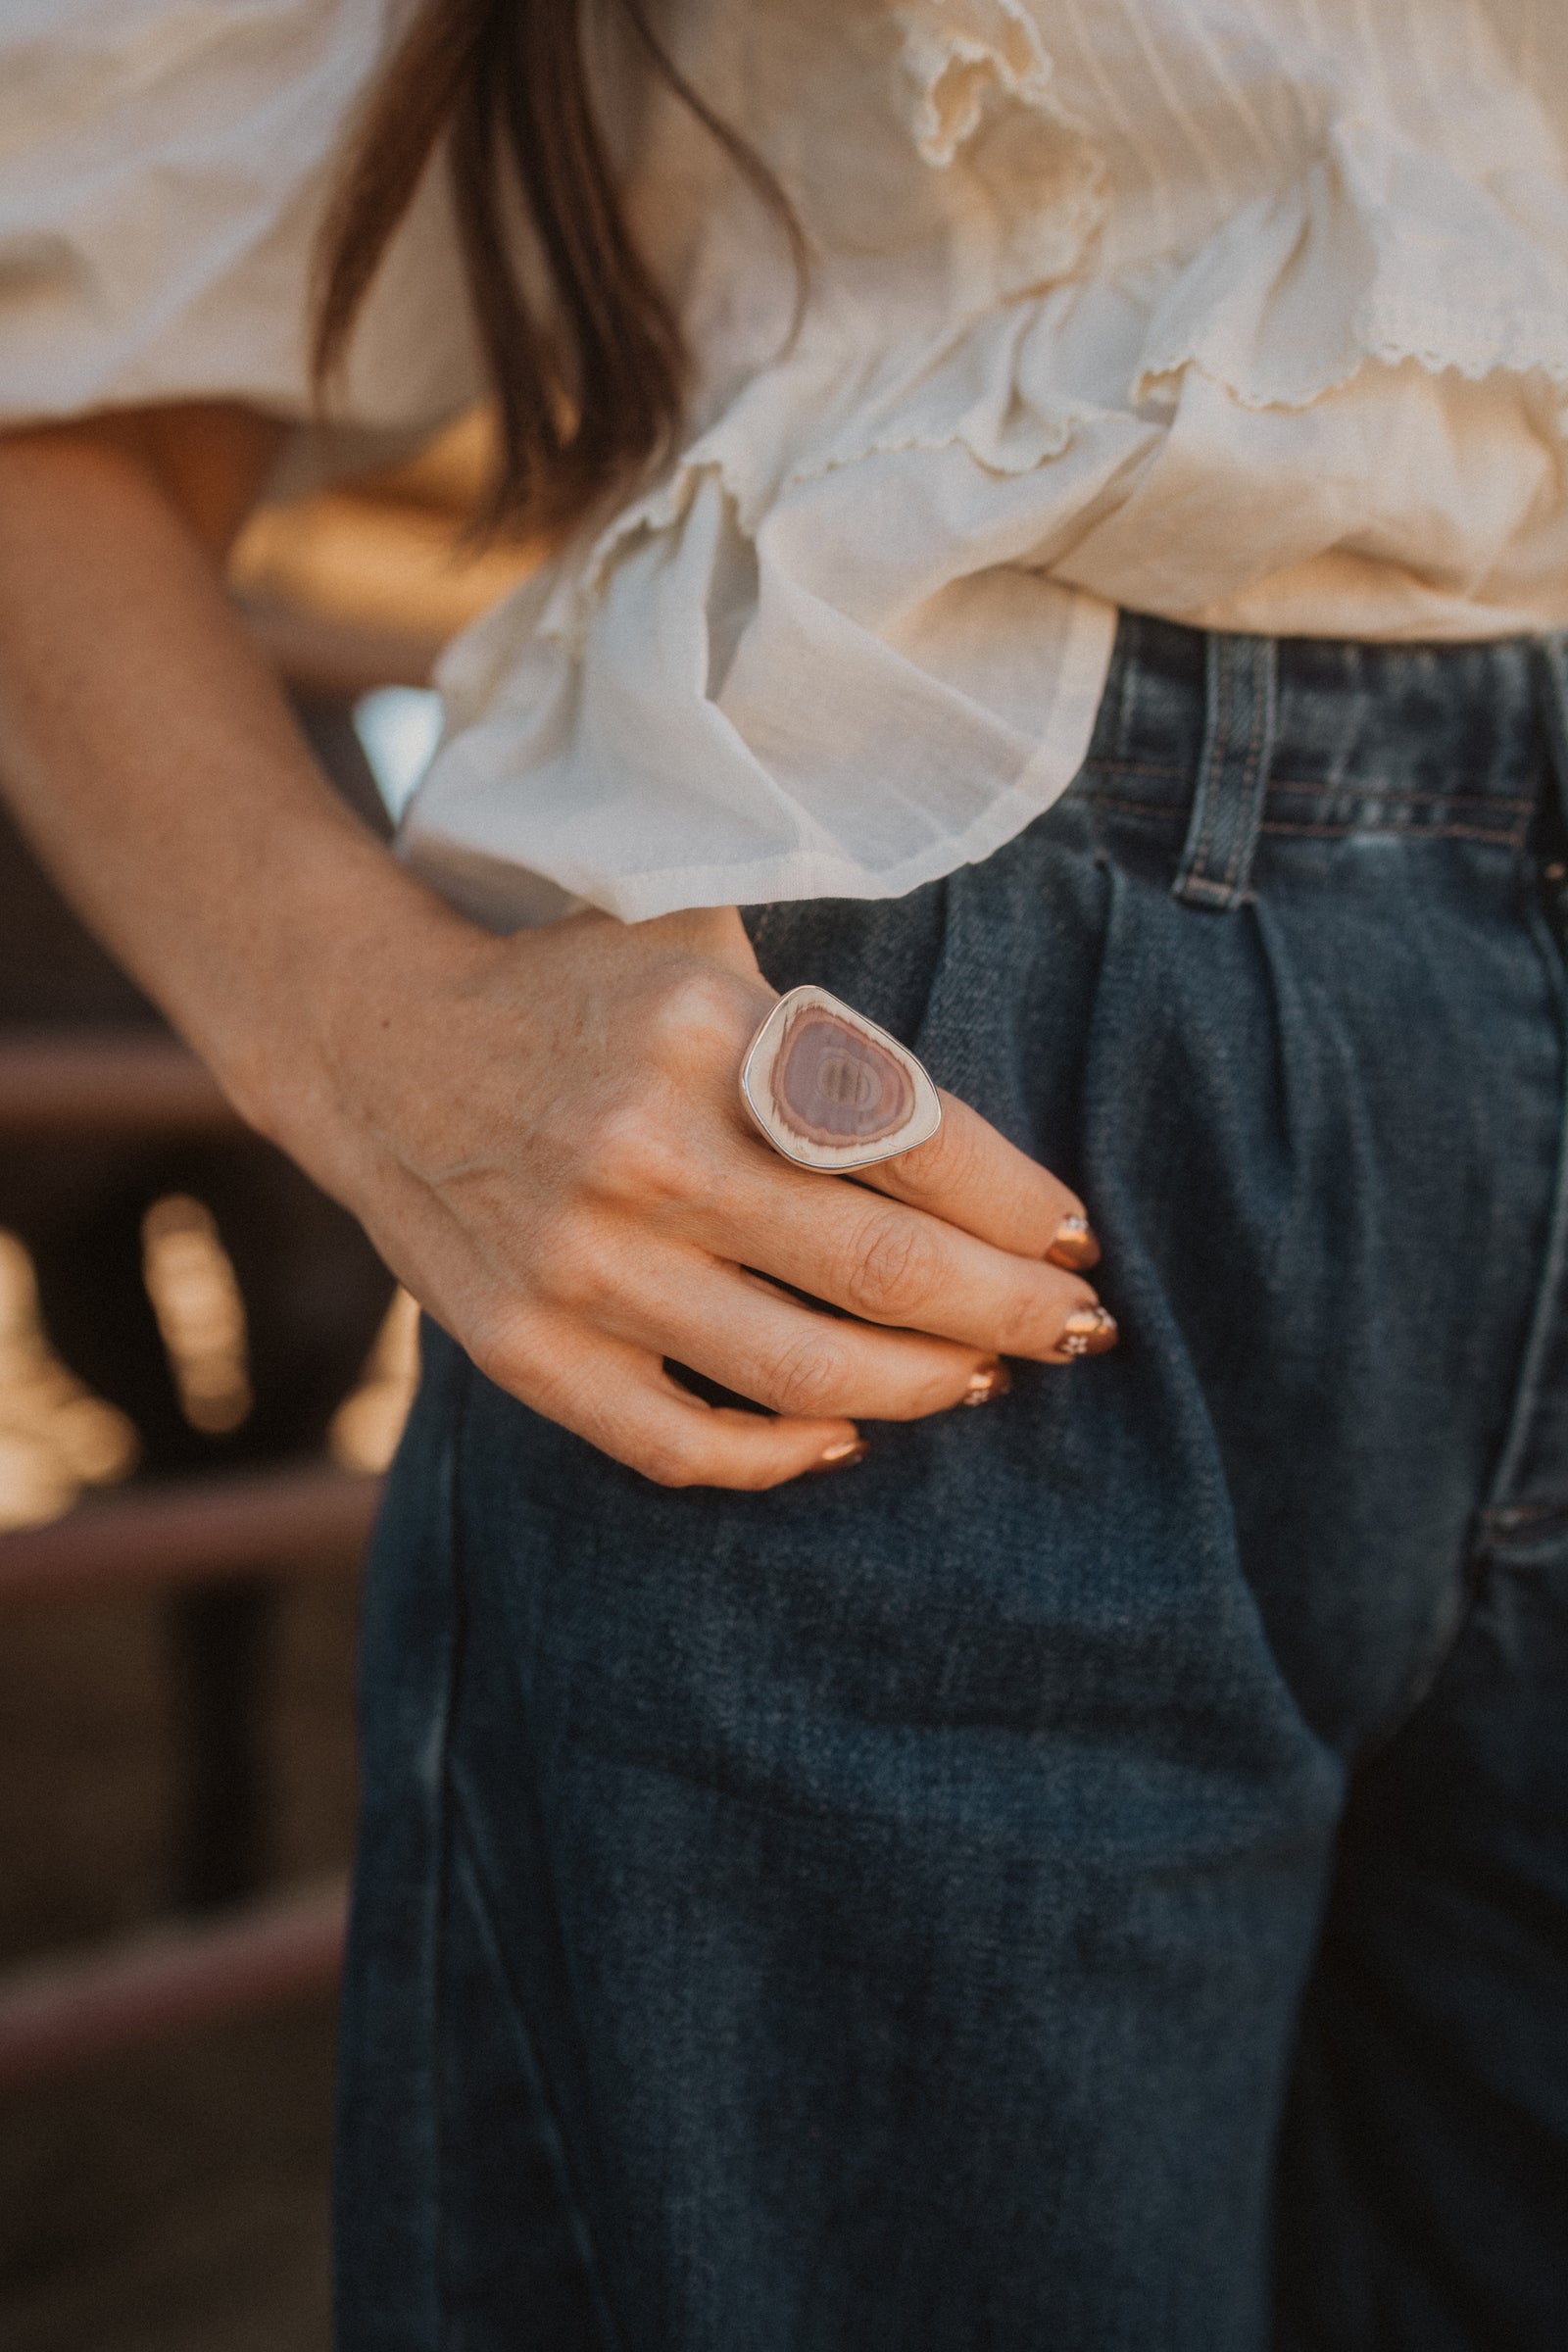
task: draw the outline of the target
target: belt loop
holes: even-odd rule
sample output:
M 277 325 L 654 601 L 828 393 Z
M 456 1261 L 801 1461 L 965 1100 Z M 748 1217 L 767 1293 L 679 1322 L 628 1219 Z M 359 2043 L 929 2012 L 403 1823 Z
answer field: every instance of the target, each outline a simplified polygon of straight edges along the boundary
M 1536 639 L 1532 645 L 1537 679 L 1542 689 L 1539 700 L 1559 811 L 1568 830 L 1568 640 L 1559 634 Z
M 1210 632 L 1206 640 L 1207 684 L 1205 729 L 1190 821 L 1173 894 L 1190 905 L 1216 910 L 1231 910 L 1251 897 L 1251 871 L 1273 753 L 1276 722 L 1276 644 L 1270 637 Z

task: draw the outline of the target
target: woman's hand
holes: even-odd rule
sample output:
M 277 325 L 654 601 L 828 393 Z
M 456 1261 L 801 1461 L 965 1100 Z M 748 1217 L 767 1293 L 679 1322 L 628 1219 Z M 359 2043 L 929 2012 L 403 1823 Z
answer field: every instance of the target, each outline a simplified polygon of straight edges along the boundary
M 1003 1353 L 1059 1362 L 1115 1336 L 1071 1265 L 1087 1262 L 1076 1200 L 962 1105 L 949 1101 L 936 1138 L 854 1181 L 795 1169 L 751 1131 L 736 1085 L 743 1054 L 772 1001 L 733 909 L 627 926 L 590 915 L 502 942 L 453 914 L 356 822 L 326 786 L 224 594 L 214 561 L 270 465 L 277 429 L 243 410 L 154 411 L 0 440 L 0 786 L 64 890 L 216 1070 L 241 1109 L 361 1217 L 394 1270 L 497 1382 L 655 1480 L 761 1489 L 856 1452 L 855 1418 L 908 1418 L 997 1391 Z M 778 1415 L 710 1408 L 664 1372 L 669 1357 Z M 804 1304 L 793 1290 L 848 1311 L 839 1317 Z
M 589 914 L 505 942 L 444 926 L 433 959 L 357 975 L 323 1031 L 331 1106 L 317 1094 L 302 1132 L 296 1087 L 278 1136 L 361 1215 L 390 1264 L 494 1382 L 660 1484 L 763 1488 L 858 1453 L 855 1419 L 907 1419 L 984 1398 L 1005 1385 L 1002 1354 L 1057 1362 L 1112 1343 L 1115 1330 L 1072 1266 L 1093 1256 L 1076 1198 L 963 1104 L 944 1097 L 944 1125 L 931 1141 L 852 1180 L 802 1171 L 775 1154 L 745 1120 L 736 1082 L 746 1048 L 772 1002 L 737 914 L 726 908 L 629 926 Z M 709 1406 L 668 1375 L 666 1357 L 767 1408 L 776 1418 Z M 789 1295 L 798 1290 L 849 1312 L 834 1317 Z

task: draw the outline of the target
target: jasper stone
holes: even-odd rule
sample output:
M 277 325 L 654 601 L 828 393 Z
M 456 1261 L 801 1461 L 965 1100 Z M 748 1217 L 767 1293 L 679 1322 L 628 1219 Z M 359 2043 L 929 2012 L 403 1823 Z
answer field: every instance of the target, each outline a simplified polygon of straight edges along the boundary
M 829 1172 L 849 1173 L 915 1147 L 935 1134 L 941 1122 L 941 1103 L 927 1072 L 905 1047 L 828 992 L 807 983 L 780 1000 L 751 1045 L 741 1074 L 741 1095 L 748 1112 L 775 1148 L 798 1164 Z
M 908 1123 L 914 1107 L 914 1086 L 909 1072 L 894 1054 L 862 1031 L 826 1009 L 809 1005 L 793 1015 L 771 1072 L 770 1091 L 773 1107 L 782 1124 L 801 1139 L 818 1145 L 863 1145 L 885 1141 Z

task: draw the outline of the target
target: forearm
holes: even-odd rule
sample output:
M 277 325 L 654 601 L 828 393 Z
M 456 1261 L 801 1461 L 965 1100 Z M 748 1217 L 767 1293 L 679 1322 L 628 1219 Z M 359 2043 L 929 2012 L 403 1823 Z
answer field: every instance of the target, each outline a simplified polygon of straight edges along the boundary
M 588 914 L 505 942 L 478 931 L 429 893 L 335 800 L 225 598 L 216 554 L 267 459 L 255 420 L 186 418 L 0 442 L 0 784 L 63 889 L 208 1060 L 240 1108 L 359 1215 L 390 1265 L 494 1380 L 655 1479 L 758 1488 L 858 1453 L 853 1415 L 904 1419 L 1000 1392 L 999 1348 L 1060 1363 L 1114 1335 L 1080 1275 L 1085 1228 L 1073 1196 L 957 1102 L 930 1142 L 853 1182 L 808 1175 L 766 1150 L 743 1118 L 736 1081 L 748 1043 L 773 1001 L 733 908 L 702 910 L 630 927 Z M 704 1404 L 664 1369 L 670 1358 L 768 1408 L 771 1416 Z M 803 1304 L 802 1294 L 852 1311 L 828 1318 Z
M 62 889 L 214 1068 L 248 1116 L 275 1127 L 285 1099 L 307 1100 L 331 1049 L 326 1032 L 345 989 L 374 990 L 376 970 L 403 971 L 470 930 L 404 871 L 340 803 L 318 769 L 270 672 L 252 649 L 222 585 L 216 556 L 229 518 L 218 492 L 178 504 L 142 452 L 106 437 L 65 434 L 0 439 L 0 788 Z

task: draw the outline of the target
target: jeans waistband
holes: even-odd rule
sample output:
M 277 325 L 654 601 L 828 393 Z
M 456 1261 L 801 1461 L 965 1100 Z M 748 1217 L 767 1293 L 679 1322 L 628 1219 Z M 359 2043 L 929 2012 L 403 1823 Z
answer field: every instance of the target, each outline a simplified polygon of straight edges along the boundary
M 1124 614 L 1077 796 L 1130 814 L 1188 821 L 1174 889 L 1189 903 L 1224 910 L 1250 895 L 1252 857 L 1262 834 L 1327 838 L 1357 832 L 1468 839 L 1513 849 L 1526 847 L 1545 793 L 1568 806 L 1568 641 L 1555 637 L 1444 645 L 1256 637 L 1205 632 L 1142 614 Z

